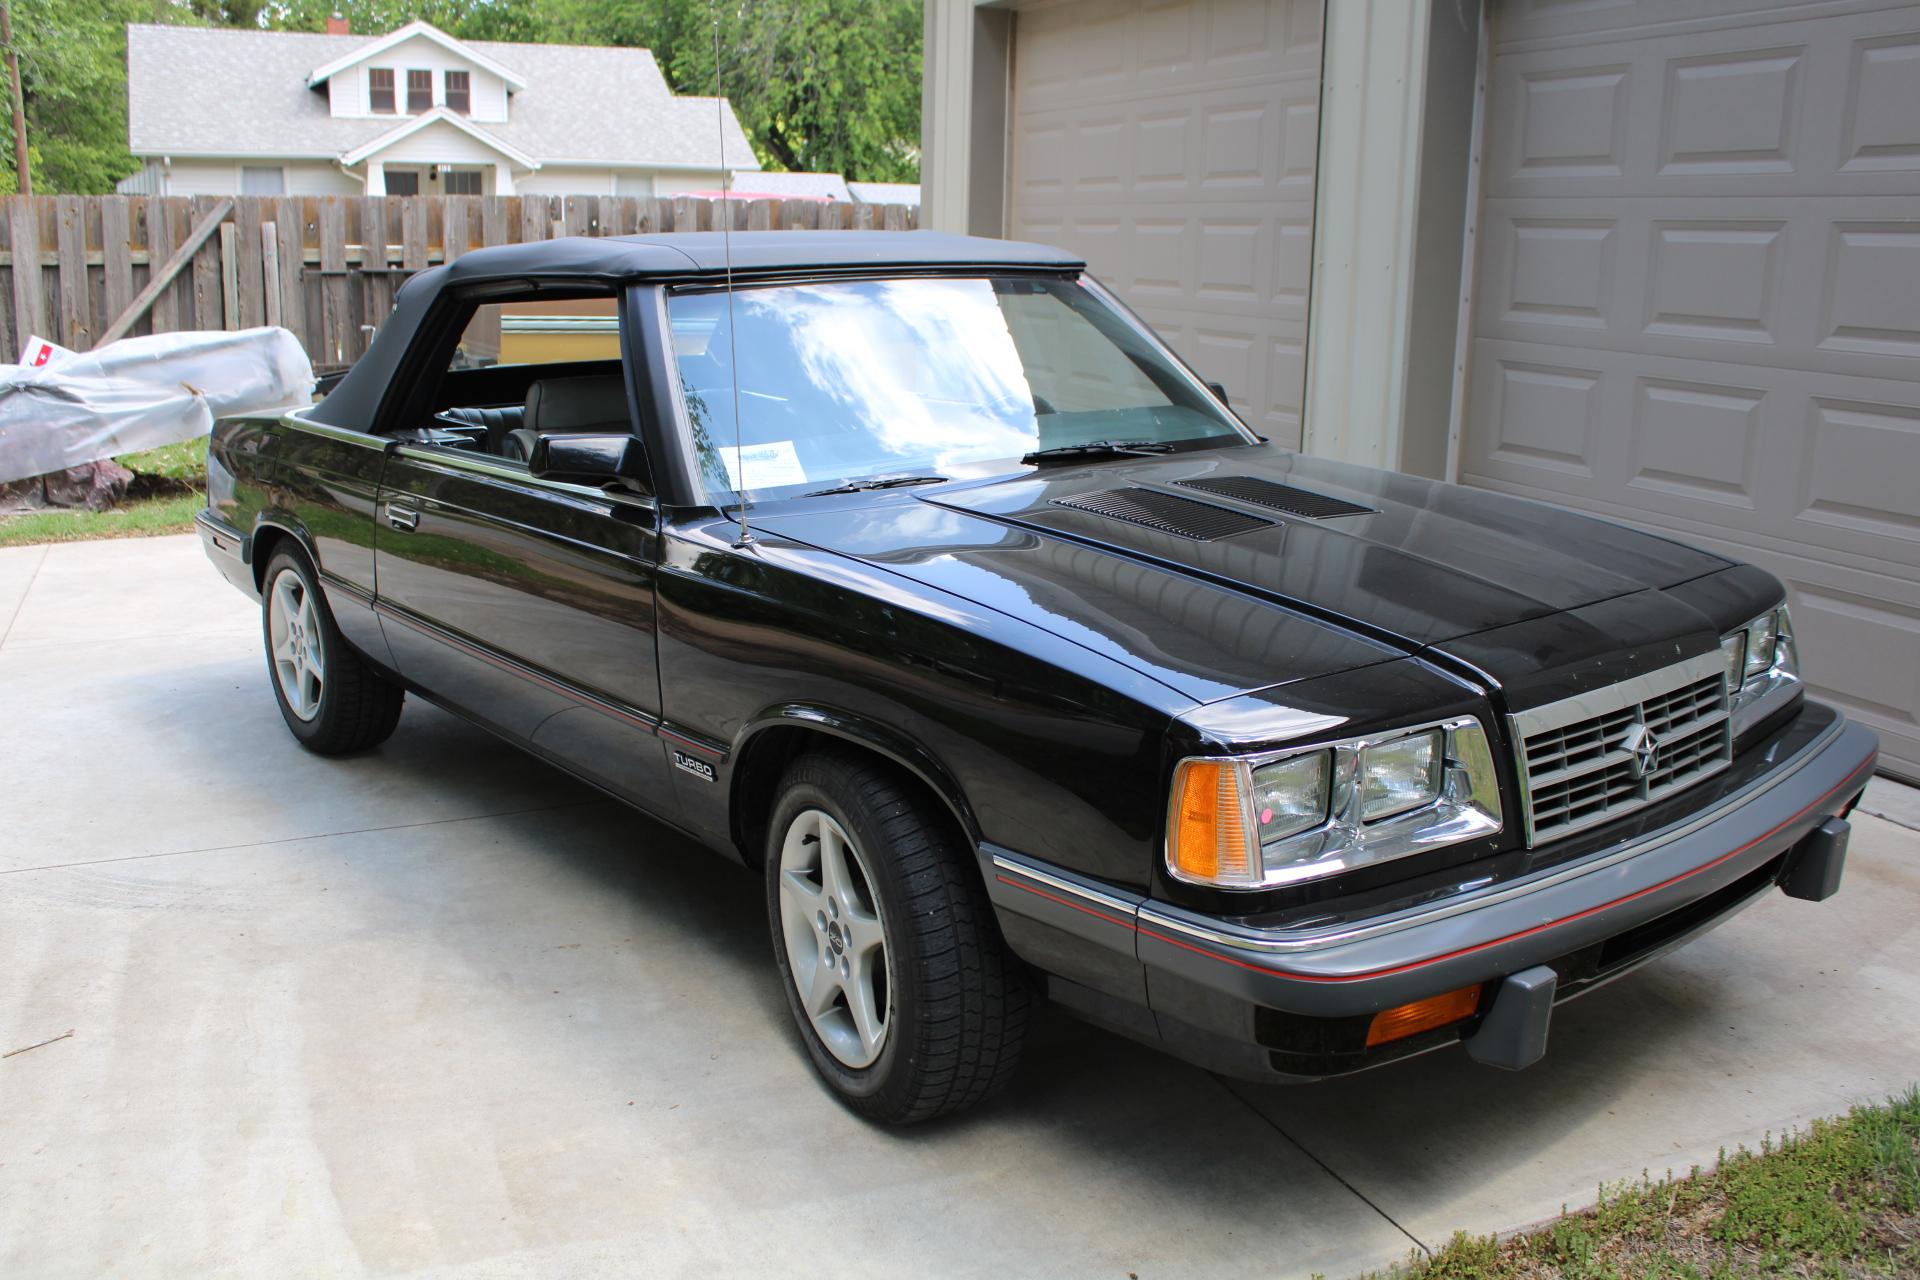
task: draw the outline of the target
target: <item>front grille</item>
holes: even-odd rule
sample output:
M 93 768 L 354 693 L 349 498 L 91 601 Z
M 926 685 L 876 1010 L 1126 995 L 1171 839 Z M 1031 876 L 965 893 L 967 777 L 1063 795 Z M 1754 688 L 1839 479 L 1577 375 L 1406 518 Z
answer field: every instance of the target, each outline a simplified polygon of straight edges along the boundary
M 1519 746 L 1524 811 L 1529 845 L 1538 845 L 1628 813 L 1705 778 L 1730 763 L 1731 734 L 1722 658 L 1716 651 L 1652 673 L 1511 716 L 1512 736 Z

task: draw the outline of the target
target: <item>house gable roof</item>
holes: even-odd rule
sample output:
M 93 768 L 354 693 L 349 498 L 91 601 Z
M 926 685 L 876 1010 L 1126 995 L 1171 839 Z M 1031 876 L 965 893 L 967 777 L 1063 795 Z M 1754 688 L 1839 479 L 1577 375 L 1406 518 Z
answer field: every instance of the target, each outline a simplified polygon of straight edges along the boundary
M 311 71 L 305 80 L 309 86 L 318 87 L 333 76 L 381 55 L 407 41 L 419 37 L 439 45 L 449 52 L 498 77 L 505 82 L 510 92 L 517 92 L 528 87 L 523 78 L 469 44 L 448 35 L 425 21 L 415 20 L 379 38 L 368 40 L 359 48 L 344 54 Z
M 332 117 L 327 93 L 306 83 L 311 69 L 363 48 L 367 38 L 310 33 L 134 24 L 127 29 L 129 148 L 137 156 L 335 160 L 394 129 L 396 117 Z M 512 96 L 509 121 L 487 125 L 488 136 L 544 163 L 717 171 L 724 131 L 725 167 L 755 169 L 758 162 L 732 110 L 709 97 L 676 97 L 647 49 L 465 41 L 465 45 L 524 74 L 529 88 Z
M 340 163 L 350 167 L 360 164 L 414 134 L 438 124 L 448 125 L 466 134 L 523 168 L 531 170 L 540 168 L 540 161 L 504 142 L 463 117 L 442 106 L 416 117 L 340 156 Z

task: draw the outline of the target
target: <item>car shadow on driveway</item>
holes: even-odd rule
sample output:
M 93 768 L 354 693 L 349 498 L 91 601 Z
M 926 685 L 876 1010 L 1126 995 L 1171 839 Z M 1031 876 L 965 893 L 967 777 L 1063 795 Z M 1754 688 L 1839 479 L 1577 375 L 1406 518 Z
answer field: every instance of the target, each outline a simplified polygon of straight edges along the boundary
M 1445 1050 L 1343 1080 L 1301 1085 L 1261 1085 L 1221 1080 L 1043 1004 L 1022 1072 L 1007 1095 L 973 1113 L 898 1134 L 872 1130 L 881 1145 L 907 1140 L 926 1150 L 971 1146 L 990 1134 L 1024 1126 L 1046 1134 L 1061 1171 L 1126 1168 L 1157 1196 L 1195 1205 L 1231 1186 L 1254 1213 L 1276 1211 L 1295 1188 L 1272 1177 L 1276 1151 L 1288 1152 L 1281 1164 L 1318 1166 L 1371 1200 L 1376 1185 L 1398 1201 L 1388 1217 L 1444 1211 L 1459 1202 L 1465 1186 L 1499 1174 L 1582 1159 L 1607 1128 L 1620 1127 L 1619 1145 L 1656 1164 L 1662 1145 L 1620 1118 L 1634 1111 L 1639 1093 L 1671 1083 L 1662 1064 L 1684 1054 L 1720 1002 L 1711 974 L 1666 978 L 1656 966 L 1562 1008 L 1548 1060 L 1527 1073 L 1508 1073 L 1474 1064 L 1458 1050 Z M 579 882 L 565 897 L 598 901 L 633 946 L 629 960 L 580 977 L 612 992 L 698 966 L 702 996 L 686 1006 L 674 1038 L 691 1044 L 722 1005 L 730 1044 L 746 1049 L 762 1068 L 775 1064 L 787 1098 L 824 1123 L 853 1124 L 812 1080 L 773 967 L 760 878 L 614 801 L 571 804 L 578 784 L 529 760 L 522 773 L 550 772 L 553 795 L 568 807 L 491 818 L 515 856 L 517 872 L 545 878 L 559 872 Z M 1597 1174 L 1554 1169 L 1547 1176 L 1563 1196 L 1590 1189 Z M 1240 1159 L 1223 1161 L 1223 1135 L 1232 1130 Z M 1173 1170 L 1209 1169 L 1200 1186 Z M 480 779 L 435 782 L 456 789 L 487 785 Z M 1142 1126 L 1159 1128 L 1152 1141 L 1143 1145 Z

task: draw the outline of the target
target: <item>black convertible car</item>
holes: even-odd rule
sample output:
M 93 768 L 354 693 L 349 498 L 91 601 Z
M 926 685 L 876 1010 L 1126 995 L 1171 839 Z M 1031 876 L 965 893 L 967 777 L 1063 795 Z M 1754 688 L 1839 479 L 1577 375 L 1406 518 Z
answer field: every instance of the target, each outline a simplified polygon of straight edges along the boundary
M 1543 1054 L 1552 1008 L 1714 925 L 1771 888 L 1816 901 L 1838 888 L 1852 805 L 1875 767 L 1874 735 L 1803 695 L 1781 583 L 1764 572 L 1652 535 L 1526 501 L 1303 456 L 1268 444 L 1069 255 L 1039 246 L 914 233 L 803 232 L 554 241 L 481 250 L 411 279 L 368 353 L 318 405 L 215 426 L 201 536 L 224 575 L 260 600 L 271 685 L 289 729 L 315 752 L 362 750 L 392 733 L 407 690 L 480 724 L 763 873 L 773 955 L 811 1061 L 850 1107 L 886 1122 L 916 1121 L 976 1102 L 1009 1079 L 1038 995 L 1214 1069 L 1263 1080 L 1328 1076 L 1456 1042 L 1482 1062 L 1518 1069 Z

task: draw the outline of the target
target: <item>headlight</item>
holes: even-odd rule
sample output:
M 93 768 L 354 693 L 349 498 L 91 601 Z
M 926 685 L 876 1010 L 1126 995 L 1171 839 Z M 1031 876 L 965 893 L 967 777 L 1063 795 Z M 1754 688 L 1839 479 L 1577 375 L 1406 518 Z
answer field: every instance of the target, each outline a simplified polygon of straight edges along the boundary
M 1175 769 L 1167 835 L 1167 866 L 1177 879 L 1219 887 L 1258 889 L 1315 880 L 1452 843 L 1486 837 L 1502 830 L 1501 808 L 1491 750 L 1481 721 L 1466 717 L 1433 725 L 1248 757 L 1186 759 Z
M 1745 659 L 1743 677 L 1763 674 L 1771 668 L 1775 659 L 1776 615 L 1769 614 L 1754 620 L 1746 630 Z
M 1747 633 L 1743 629 L 1722 638 L 1721 648 L 1729 692 L 1737 691 L 1742 683 L 1745 665 Z
M 1252 775 L 1254 813 L 1259 841 L 1263 845 L 1321 824 L 1327 816 L 1330 778 L 1330 752 L 1318 751 L 1254 769 Z
M 1371 822 L 1424 806 L 1438 798 L 1440 786 L 1441 733 L 1436 730 L 1412 735 L 1367 747 L 1362 757 L 1360 810 L 1362 821 Z
M 1737 737 L 1789 702 L 1801 686 L 1796 649 L 1789 614 L 1784 605 L 1750 622 L 1747 626 L 1722 638 L 1721 649 L 1726 658 L 1733 735 Z

